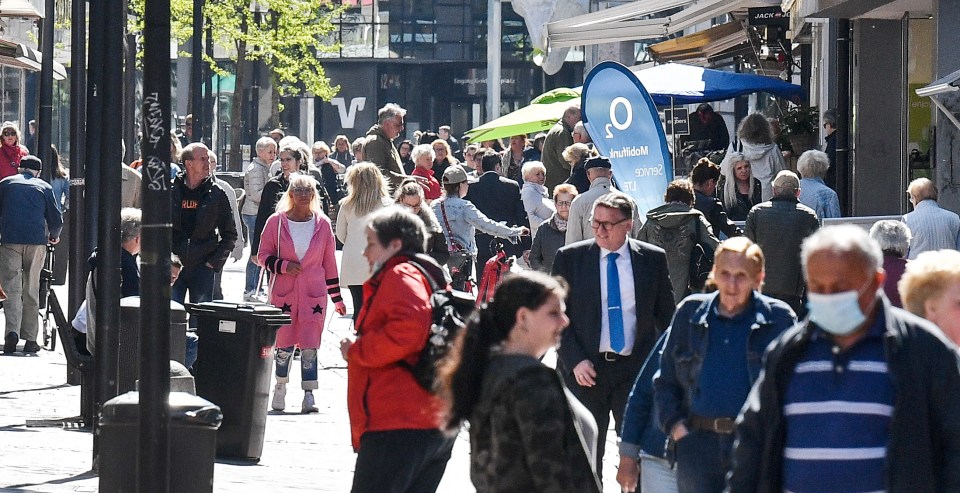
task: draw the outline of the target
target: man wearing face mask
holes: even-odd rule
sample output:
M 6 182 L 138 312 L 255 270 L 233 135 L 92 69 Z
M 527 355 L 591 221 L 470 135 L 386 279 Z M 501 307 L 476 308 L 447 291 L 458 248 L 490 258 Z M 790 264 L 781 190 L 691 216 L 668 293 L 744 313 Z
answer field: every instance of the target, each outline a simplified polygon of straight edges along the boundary
M 729 492 L 924 492 L 960 491 L 960 428 L 956 425 L 960 410 L 960 374 L 956 349 L 932 324 L 891 306 L 882 289 L 884 278 L 881 248 L 863 229 L 850 225 L 824 228 L 803 241 L 802 262 L 808 286 L 809 318 L 776 341 L 766 354 L 763 375 L 756 383 L 738 420 L 732 473 L 728 476 Z

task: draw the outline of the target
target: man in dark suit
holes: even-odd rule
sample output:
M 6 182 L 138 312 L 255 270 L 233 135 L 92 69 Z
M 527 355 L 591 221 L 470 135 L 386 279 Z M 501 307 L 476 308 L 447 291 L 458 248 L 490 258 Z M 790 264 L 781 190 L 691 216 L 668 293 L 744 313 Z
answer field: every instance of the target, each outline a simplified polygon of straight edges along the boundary
M 529 221 L 521 198 L 519 184 L 515 181 L 500 176 L 501 156 L 494 152 L 486 151 L 481 160 L 481 168 L 482 174 L 477 182 L 471 185 L 465 199 L 473 203 L 476 208 L 490 219 L 513 226 L 524 226 L 529 228 Z M 476 240 L 478 250 L 476 266 L 478 286 L 482 281 L 482 272 L 487 260 L 494 255 L 489 246 L 494 237 L 477 231 Z M 521 237 L 521 242 L 516 245 L 506 245 L 506 254 L 519 256 L 530 247 L 530 237 Z
M 592 226 L 596 238 L 570 244 L 558 251 L 553 267 L 553 274 L 563 277 L 570 285 L 567 313 L 570 323 L 563 333 L 558 353 L 557 370 L 578 399 L 590 410 L 596 420 L 599 432 L 597 466 L 600 473 L 610 413 L 613 412 L 618 435 L 628 395 L 645 358 L 654 345 L 660 333 L 668 327 L 674 311 L 673 294 L 664 250 L 627 237 L 633 228 L 634 203 L 620 194 L 607 194 L 594 203 Z

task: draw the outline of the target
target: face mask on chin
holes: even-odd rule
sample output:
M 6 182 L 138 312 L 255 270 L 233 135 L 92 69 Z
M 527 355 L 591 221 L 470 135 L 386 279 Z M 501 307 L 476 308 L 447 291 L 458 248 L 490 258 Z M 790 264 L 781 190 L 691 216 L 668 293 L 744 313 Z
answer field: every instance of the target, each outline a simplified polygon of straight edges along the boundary
M 852 333 L 867 319 L 860 307 L 858 298 L 870 284 L 869 279 L 866 284 L 859 289 L 829 294 L 809 292 L 807 304 L 810 314 L 810 320 L 829 334 L 837 336 L 844 336 Z

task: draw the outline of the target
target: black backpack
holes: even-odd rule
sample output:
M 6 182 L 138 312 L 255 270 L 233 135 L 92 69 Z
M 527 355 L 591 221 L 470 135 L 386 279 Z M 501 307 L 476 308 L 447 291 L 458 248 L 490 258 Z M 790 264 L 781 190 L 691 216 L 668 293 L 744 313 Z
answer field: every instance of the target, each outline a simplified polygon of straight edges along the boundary
M 430 299 L 432 315 L 429 337 L 416 362 L 412 365 L 402 360 L 400 364 L 410 370 L 418 384 L 430 392 L 434 392 L 436 383 L 437 367 L 449 352 L 458 334 L 465 326 L 476 307 L 476 299 L 468 293 L 455 290 L 447 290 L 445 286 L 441 286 L 422 264 L 416 258 L 408 262 L 419 269 L 430 283 L 432 293 Z

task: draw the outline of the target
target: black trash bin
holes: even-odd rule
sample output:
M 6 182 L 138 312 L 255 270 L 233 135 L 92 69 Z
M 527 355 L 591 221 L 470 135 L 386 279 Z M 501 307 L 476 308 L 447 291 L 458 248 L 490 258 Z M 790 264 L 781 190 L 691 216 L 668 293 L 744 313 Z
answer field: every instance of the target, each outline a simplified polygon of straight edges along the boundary
M 181 493 L 208 493 L 213 491 L 213 480 L 217 430 L 222 418 L 221 410 L 214 404 L 202 398 L 183 392 L 170 392 L 168 401 L 170 418 L 169 428 L 170 468 L 169 491 Z M 139 392 L 127 392 L 109 400 L 102 407 L 99 424 L 100 435 L 99 470 L 99 492 L 104 493 L 136 492 L 138 484 L 137 480 L 139 423 Z
M 140 360 L 140 297 L 125 297 L 120 300 L 120 307 L 121 311 L 118 347 L 118 393 L 136 390 L 135 383 L 139 376 Z M 169 359 L 184 364 L 185 354 L 187 323 L 187 315 L 182 304 L 170 300 L 170 308 Z
M 186 305 L 187 312 L 198 318 L 197 333 L 199 338 L 198 357 L 194 365 L 194 371 L 197 394 L 222 407 L 224 418 L 217 439 L 217 455 L 221 457 L 254 461 L 259 461 L 262 450 L 270 388 L 273 353 L 277 329 L 291 322 L 290 316 L 274 306 L 261 304 L 245 305 L 217 301 Z

